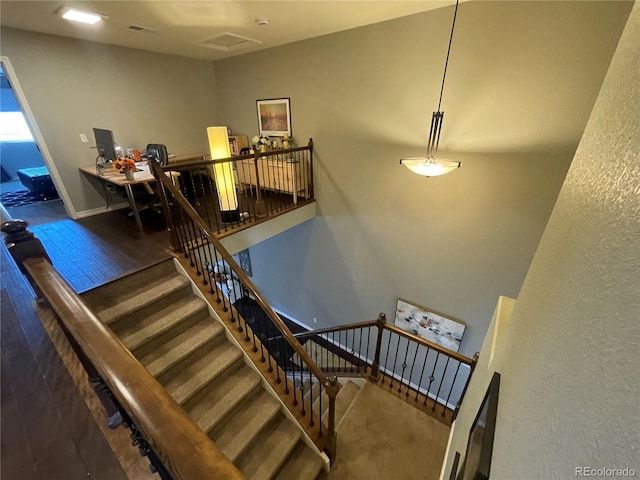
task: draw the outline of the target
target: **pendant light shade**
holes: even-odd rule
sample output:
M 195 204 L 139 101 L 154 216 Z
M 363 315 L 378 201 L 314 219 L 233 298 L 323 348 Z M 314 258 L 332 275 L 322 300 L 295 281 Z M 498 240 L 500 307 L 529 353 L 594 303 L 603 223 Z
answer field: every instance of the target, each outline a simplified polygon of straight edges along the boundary
M 449 160 L 441 159 L 437 157 L 438 146 L 443 122 L 444 114 L 440 109 L 441 105 L 449 58 L 455 25 L 458 7 L 458 0 L 456 0 L 451 32 L 449 41 L 442 82 L 438 106 L 438 110 L 432 114 L 432 119 L 429 134 L 426 157 L 412 157 L 401 159 L 400 163 L 408 168 L 414 173 L 428 177 L 442 175 L 450 172 L 461 166 L 461 162 Z
M 460 166 L 462 162 L 439 159 L 429 159 L 425 157 L 409 157 L 401 160 L 401 163 L 415 173 L 423 176 L 430 177 L 442 175 L 451 172 Z

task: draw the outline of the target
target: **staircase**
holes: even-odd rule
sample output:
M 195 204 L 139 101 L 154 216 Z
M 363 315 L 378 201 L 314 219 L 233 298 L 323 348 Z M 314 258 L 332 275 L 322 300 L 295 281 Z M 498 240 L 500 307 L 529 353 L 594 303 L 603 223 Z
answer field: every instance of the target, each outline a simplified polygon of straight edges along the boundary
M 194 293 L 190 280 L 177 272 L 173 260 L 169 260 L 85 293 L 81 296 L 100 320 L 108 326 L 139 361 L 159 382 L 239 470 L 249 479 L 315 479 L 324 471 L 325 459 L 306 437 L 301 428 L 284 413 L 286 409 L 272 392 L 238 346 L 227 337 L 225 328 L 219 320 L 211 316 L 207 303 Z M 327 409 L 329 401 L 325 398 L 322 404 Z
M 359 384 L 355 383 L 361 380 L 357 378 L 355 382 L 347 377 L 339 379 L 340 385 L 340 389 L 336 397 L 335 408 L 335 418 L 336 430 L 339 426 L 341 421 L 345 416 L 361 388 Z M 326 418 L 324 414 L 328 411 L 329 405 L 329 398 L 327 394 L 323 392 L 321 400 L 318 392 L 321 386 L 315 381 L 305 380 L 303 385 L 304 401 L 309 403 L 309 398 L 315 398 L 313 406 L 313 411 L 317 411 L 322 404 L 322 418 Z

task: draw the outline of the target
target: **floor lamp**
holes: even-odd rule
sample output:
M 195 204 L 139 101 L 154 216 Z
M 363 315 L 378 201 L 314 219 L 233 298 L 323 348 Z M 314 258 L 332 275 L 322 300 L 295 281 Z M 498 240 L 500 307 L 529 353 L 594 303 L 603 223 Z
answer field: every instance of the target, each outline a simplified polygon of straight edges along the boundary
M 221 212 L 221 220 L 225 223 L 237 222 L 240 218 L 238 208 L 238 201 L 232 161 L 213 164 L 212 168 L 217 191 L 219 204 Z M 211 160 L 223 159 L 231 157 L 227 127 L 223 126 L 207 127 L 207 132 L 210 149 Z

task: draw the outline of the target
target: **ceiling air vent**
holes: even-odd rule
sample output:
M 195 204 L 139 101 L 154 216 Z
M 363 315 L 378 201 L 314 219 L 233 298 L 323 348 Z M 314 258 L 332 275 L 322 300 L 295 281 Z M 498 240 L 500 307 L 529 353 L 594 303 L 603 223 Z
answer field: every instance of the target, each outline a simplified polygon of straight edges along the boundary
M 199 42 L 199 45 L 206 47 L 225 51 L 229 51 L 244 46 L 251 44 L 258 44 L 262 43 L 261 41 L 229 33 L 224 33 L 224 34 Z
M 129 29 L 134 31 L 138 31 L 148 33 L 158 33 L 156 32 L 158 31 L 148 27 L 137 25 L 129 25 L 128 28 Z

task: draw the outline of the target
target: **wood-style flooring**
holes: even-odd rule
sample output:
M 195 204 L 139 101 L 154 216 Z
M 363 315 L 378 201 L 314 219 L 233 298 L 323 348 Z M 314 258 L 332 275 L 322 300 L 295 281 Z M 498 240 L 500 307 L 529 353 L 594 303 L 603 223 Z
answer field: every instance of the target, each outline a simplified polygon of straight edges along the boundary
M 145 460 L 140 459 L 134 447 L 126 447 L 127 462 L 123 462 L 121 452 L 115 454 L 104 436 L 114 436 L 121 445 L 130 444 L 127 431 L 122 428 L 110 431 L 94 417 L 101 414 L 89 408 L 87 400 L 92 394 L 83 372 L 75 365 L 61 334 L 55 332 L 55 321 L 36 305 L 33 291 L 19 271 L 3 243 L 0 247 L 1 283 L 1 338 L 1 419 L 0 475 L 3 480 L 60 479 L 102 479 L 151 478 Z M 77 292 L 83 291 L 168 257 L 166 232 L 160 226 L 139 232 L 123 210 L 76 221 L 67 220 L 36 226 L 31 229 L 41 240 L 56 268 Z M 66 349 L 64 361 L 58 353 Z M 45 319 L 44 326 L 39 315 Z

